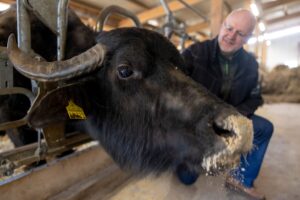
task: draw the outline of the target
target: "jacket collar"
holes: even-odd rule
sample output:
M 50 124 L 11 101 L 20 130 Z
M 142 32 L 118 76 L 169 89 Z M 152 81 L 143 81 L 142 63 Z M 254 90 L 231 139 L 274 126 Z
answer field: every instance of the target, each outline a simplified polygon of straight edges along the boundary
M 212 60 L 216 60 L 218 57 L 218 53 L 220 50 L 219 49 L 218 40 L 218 36 L 216 36 L 212 41 L 213 45 L 212 46 Z

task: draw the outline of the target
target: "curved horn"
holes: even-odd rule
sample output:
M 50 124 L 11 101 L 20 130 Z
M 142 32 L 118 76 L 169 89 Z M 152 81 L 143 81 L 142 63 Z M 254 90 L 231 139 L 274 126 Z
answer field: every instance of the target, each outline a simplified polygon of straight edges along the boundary
M 90 72 L 101 66 L 105 56 L 106 50 L 105 46 L 101 44 L 97 44 L 93 47 L 79 55 L 67 60 L 61 61 L 57 61 L 51 62 L 41 61 L 23 52 L 18 48 L 16 43 L 15 36 L 11 34 L 8 40 L 7 49 L 8 56 L 10 60 L 13 64 L 16 69 L 25 76 L 31 79 L 44 82 L 57 81 L 68 79 Z

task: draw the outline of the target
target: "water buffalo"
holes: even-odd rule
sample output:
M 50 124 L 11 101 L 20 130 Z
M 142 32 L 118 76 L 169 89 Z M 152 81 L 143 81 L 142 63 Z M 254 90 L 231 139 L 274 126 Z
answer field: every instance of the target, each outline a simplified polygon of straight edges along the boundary
M 8 48 L 9 57 L 17 70 L 29 78 L 44 82 L 63 81 L 64 85 L 50 92 L 41 99 L 29 114 L 29 124 L 38 129 L 63 120 L 78 123 L 78 128 L 82 129 L 98 140 L 104 148 L 121 167 L 143 174 L 150 172 L 161 172 L 167 170 L 174 170 L 182 164 L 195 171 L 199 172 L 203 169 L 207 171 L 213 171 L 231 165 L 239 160 L 241 154 L 247 152 L 252 148 L 253 132 L 251 122 L 240 114 L 232 107 L 223 102 L 185 75 L 181 69 L 184 63 L 177 49 L 163 36 L 155 32 L 137 28 L 123 28 L 100 33 L 97 39 L 98 43 L 86 52 L 65 61 L 45 62 L 34 58 L 18 49 L 13 36 L 9 37 Z M 71 119 L 67 109 L 71 103 L 75 107 L 83 119 Z

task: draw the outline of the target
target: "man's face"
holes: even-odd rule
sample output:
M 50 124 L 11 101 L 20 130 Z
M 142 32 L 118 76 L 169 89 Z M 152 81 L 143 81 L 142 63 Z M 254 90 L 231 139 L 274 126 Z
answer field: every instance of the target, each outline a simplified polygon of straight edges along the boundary
M 250 28 L 251 24 L 247 23 L 247 20 L 240 18 L 242 17 L 236 16 L 231 16 L 233 17 L 229 17 L 223 22 L 218 38 L 219 46 L 221 50 L 221 52 L 225 55 L 231 55 L 233 54 L 243 46 L 247 41 L 251 34 Z

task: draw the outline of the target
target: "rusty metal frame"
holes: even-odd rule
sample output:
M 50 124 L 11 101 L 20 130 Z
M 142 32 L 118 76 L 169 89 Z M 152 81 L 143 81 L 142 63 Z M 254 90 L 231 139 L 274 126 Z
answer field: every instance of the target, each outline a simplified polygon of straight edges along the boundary
M 31 51 L 30 46 L 28 43 L 28 40 L 30 44 L 30 29 L 28 30 L 30 27 L 29 19 L 27 18 L 28 14 L 28 9 L 32 12 L 47 26 L 57 35 L 57 46 L 58 44 L 57 54 L 58 60 L 62 60 L 64 56 L 67 26 L 67 10 L 68 0 L 50 1 L 45 2 L 41 2 L 41 0 L 18 0 L 17 6 L 18 14 L 18 38 L 19 44 L 22 50 L 29 52 Z M 49 147 L 50 148 L 59 146 L 59 141 L 64 140 L 64 123 L 59 125 L 54 125 L 44 130 L 44 136 Z M 40 99 L 47 91 L 53 89 L 57 87 L 57 84 L 50 84 L 44 83 L 40 84 L 39 93 L 36 99 Z M 50 18 L 44 17 L 43 14 L 38 10 L 41 10 L 45 12 L 52 11 L 53 16 Z M 34 105 L 31 106 L 34 107 Z
M 13 87 L 13 67 L 11 63 L 8 60 L 6 52 L 6 48 L 2 47 L 0 47 L 0 89 L 3 88 L 8 88 Z
M 25 95 L 30 101 L 31 103 L 31 105 L 34 100 L 34 97 L 31 91 L 25 88 L 18 87 L 15 87 L 11 88 L 4 88 L 0 89 L 0 95 L 6 95 L 17 94 L 21 94 Z M 0 126 L 0 131 L 5 130 L 22 126 L 26 124 L 27 124 L 27 115 L 21 119 L 13 121 L 1 123 Z
M 23 165 L 27 165 L 40 160 L 54 157 L 59 154 L 81 144 L 86 143 L 92 139 L 87 134 L 75 132 L 73 133 L 68 133 L 68 138 L 65 135 L 64 123 L 57 123 L 41 130 L 45 138 L 37 143 L 32 144 L 17 148 L 0 154 L 0 176 L 12 174 L 15 169 Z M 46 21 L 38 11 L 38 5 L 43 6 L 43 10 L 50 2 L 57 5 L 52 5 L 56 10 L 56 15 L 52 22 L 44 25 L 48 26 L 57 36 L 57 56 L 58 60 L 62 60 L 64 57 L 67 27 L 67 10 L 68 0 L 49 1 L 43 0 L 17 0 L 17 20 L 18 42 L 19 47 L 24 51 L 28 53 L 32 53 L 31 44 L 30 24 L 28 10 L 34 13 L 42 22 L 47 23 Z M 38 102 L 48 91 L 57 87 L 58 83 L 52 83 L 48 84 L 44 83 L 38 83 L 36 98 L 31 91 L 23 88 L 10 88 L 0 89 L 0 95 L 18 94 L 22 94 L 28 97 L 31 103 L 30 109 L 35 106 L 35 102 Z M 17 127 L 27 124 L 27 114 L 25 117 L 19 120 L 4 123 L 0 124 L 0 130 L 14 129 Z
M 60 141 L 61 145 L 55 148 L 49 148 L 45 140 L 42 141 L 41 144 L 35 143 L 16 148 L 10 151 L 4 152 L 0 154 L 0 176 L 8 176 L 12 175 L 15 169 L 24 165 L 26 165 L 58 155 L 74 147 L 85 143 L 91 141 L 91 138 L 86 134 L 82 134 L 74 133 L 66 139 Z

